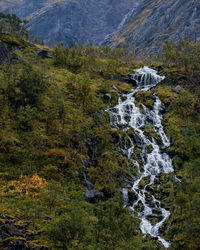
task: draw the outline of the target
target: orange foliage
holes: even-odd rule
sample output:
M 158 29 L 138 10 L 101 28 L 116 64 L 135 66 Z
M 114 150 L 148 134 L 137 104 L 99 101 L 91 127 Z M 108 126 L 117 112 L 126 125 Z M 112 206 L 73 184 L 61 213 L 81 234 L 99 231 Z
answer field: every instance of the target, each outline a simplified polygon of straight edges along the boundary
M 2 189 L 3 193 L 2 191 L 3 194 L 14 193 L 18 193 L 22 196 L 24 195 L 26 196 L 37 197 L 40 189 L 44 187 L 47 184 L 45 180 L 44 180 L 40 177 L 37 175 L 33 175 L 35 176 L 21 176 L 19 180 L 13 180 L 8 182 L 6 186 L 5 184 Z

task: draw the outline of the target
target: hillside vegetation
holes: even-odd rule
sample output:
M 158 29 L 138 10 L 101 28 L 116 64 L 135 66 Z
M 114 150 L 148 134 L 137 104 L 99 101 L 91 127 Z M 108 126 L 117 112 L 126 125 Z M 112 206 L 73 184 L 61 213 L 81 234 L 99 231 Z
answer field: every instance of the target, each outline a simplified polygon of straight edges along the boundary
M 127 74 L 132 73 L 134 68 L 142 67 L 145 63 L 137 61 L 133 53 L 120 49 L 112 49 L 104 47 L 79 46 L 74 44 L 70 47 L 65 47 L 61 44 L 52 49 L 38 45 L 34 45 L 24 40 L 19 32 L 8 34 L 0 34 L 0 41 L 8 46 L 11 53 L 15 53 L 19 60 L 0 65 L 0 180 L 1 184 L 0 225 L 1 234 L 0 245 L 2 249 L 18 248 L 22 246 L 26 249 L 128 249 L 163 249 L 157 240 L 142 235 L 139 229 L 139 220 L 133 217 L 128 208 L 123 207 L 121 192 L 124 182 L 133 180 L 134 172 L 131 162 L 116 150 L 119 143 L 118 131 L 111 128 L 108 113 L 104 110 L 115 105 L 121 93 L 130 91 L 132 85 L 127 83 Z M 157 194 L 165 207 L 170 209 L 171 215 L 161 233 L 168 240 L 172 241 L 172 249 L 198 249 L 200 236 L 200 199 L 199 195 L 200 181 L 199 155 L 200 143 L 200 116 L 199 85 L 200 75 L 199 54 L 200 44 L 184 41 L 179 44 L 167 43 L 163 53 L 162 61 L 152 62 L 153 66 L 162 69 L 160 73 L 166 75 L 166 80 L 151 92 L 156 92 L 166 106 L 166 111 L 164 115 L 165 128 L 171 139 L 171 146 L 168 151 L 172 157 L 176 175 L 181 181 L 174 181 L 174 174 L 157 176 L 161 184 Z M 85 192 L 91 184 L 99 193 L 101 198 L 90 202 L 86 201 Z M 42 50 L 48 50 L 52 57 L 43 57 L 38 53 Z M 140 98 L 147 99 L 140 92 Z

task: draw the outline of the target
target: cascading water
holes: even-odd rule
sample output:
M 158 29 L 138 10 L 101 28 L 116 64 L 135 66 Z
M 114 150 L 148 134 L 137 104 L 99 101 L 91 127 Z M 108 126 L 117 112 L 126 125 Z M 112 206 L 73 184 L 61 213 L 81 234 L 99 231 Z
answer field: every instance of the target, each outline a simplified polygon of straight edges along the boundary
M 138 169 L 138 174 L 132 185 L 132 190 L 135 194 L 136 199 L 130 207 L 131 211 L 135 211 L 136 206 L 140 203 L 145 208 L 138 212 L 138 216 L 141 220 L 140 227 L 142 233 L 151 235 L 153 237 L 157 237 L 160 242 L 167 248 L 171 244 L 159 236 L 159 230 L 170 215 L 170 212 L 161 207 L 161 202 L 155 198 L 149 190 L 154 183 L 156 176 L 161 173 L 169 173 L 173 172 L 172 162 L 169 156 L 163 152 L 165 148 L 169 147 L 170 143 L 168 138 L 165 133 L 162 124 L 162 115 L 159 113 L 163 110 L 163 105 L 158 97 L 155 94 L 155 101 L 152 110 L 142 104 L 143 110 L 136 106 L 135 93 L 140 92 L 147 91 L 158 84 L 165 77 L 157 75 L 157 71 L 144 66 L 143 68 L 137 69 L 132 77 L 136 81 L 137 86 L 131 93 L 123 95 L 123 101 L 119 97 L 118 105 L 108 110 L 111 118 L 111 126 L 118 129 L 124 128 L 122 130 L 127 131 L 131 128 L 133 128 L 135 135 L 127 137 L 129 141 L 119 147 L 119 150 L 124 154 L 133 162 L 133 166 Z M 160 139 L 159 143 L 152 137 L 146 134 L 144 129 L 145 125 L 150 125 Z M 140 157 L 140 162 L 135 159 L 134 149 L 135 151 L 134 138 L 141 150 Z M 155 211 L 159 211 L 160 217 L 161 218 L 154 226 L 149 219 L 149 216 L 156 216 Z M 128 189 L 124 188 L 122 191 L 125 204 L 128 204 Z M 141 189 L 140 183 L 144 178 L 149 180 L 147 184 Z M 147 149 L 151 147 L 151 152 Z

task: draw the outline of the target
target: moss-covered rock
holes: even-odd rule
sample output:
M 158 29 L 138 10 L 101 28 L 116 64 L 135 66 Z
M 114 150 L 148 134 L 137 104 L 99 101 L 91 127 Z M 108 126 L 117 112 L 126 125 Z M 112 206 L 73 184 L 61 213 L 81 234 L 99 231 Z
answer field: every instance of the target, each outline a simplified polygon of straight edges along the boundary
M 140 102 L 150 109 L 152 109 L 154 104 L 155 98 L 152 92 L 150 91 L 143 91 L 141 92 L 137 92 L 135 95 L 137 101 Z

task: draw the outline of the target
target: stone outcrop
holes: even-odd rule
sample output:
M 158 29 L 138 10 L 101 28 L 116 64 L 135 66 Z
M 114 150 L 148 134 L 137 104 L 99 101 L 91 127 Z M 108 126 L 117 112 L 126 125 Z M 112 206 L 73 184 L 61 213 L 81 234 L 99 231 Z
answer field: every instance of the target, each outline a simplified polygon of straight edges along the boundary
M 5 43 L 1 42 L 0 43 L 0 64 L 7 63 L 5 62 L 10 62 L 11 58 L 10 60 L 10 54 L 8 49 Z
M 15 60 L 19 60 L 19 57 L 15 54 L 10 54 L 9 50 L 8 49 L 6 44 L 2 42 L 0 42 L 0 65 L 6 63 L 10 63 L 14 61 Z
M 93 189 L 94 190 L 86 190 L 85 193 L 85 199 L 87 202 L 94 203 L 100 201 L 104 201 L 105 199 L 104 195 L 102 194 L 104 193 L 102 193 L 97 190 Z
M 34 250 L 45 250 L 48 248 L 44 247 L 39 247 L 31 243 L 35 238 L 37 235 L 27 230 L 27 225 L 25 224 L 20 224 L 13 218 L 7 216 L 5 217 L 0 215 L 0 249 L 13 249 Z
M 43 59 L 48 58 L 52 58 L 50 51 L 45 49 L 41 49 L 43 50 L 39 50 L 36 52 L 36 56 L 39 56 L 43 58 Z

